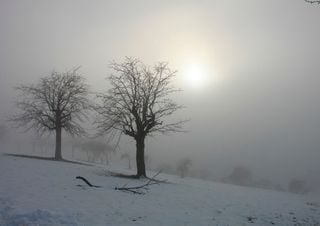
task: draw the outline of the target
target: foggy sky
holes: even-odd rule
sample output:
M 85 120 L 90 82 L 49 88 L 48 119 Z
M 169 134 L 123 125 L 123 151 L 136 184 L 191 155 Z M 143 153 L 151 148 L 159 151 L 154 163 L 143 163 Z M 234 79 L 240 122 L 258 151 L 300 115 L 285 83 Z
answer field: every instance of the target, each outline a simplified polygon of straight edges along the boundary
M 109 74 L 108 63 L 113 60 L 120 61 L 126 56 L 136 57 L 150 65 L 158 61 L 168 61 L 171 68 L 179 70 L 175 85 L 185 90 L 175 98 L 188 108 L 177 114 L 176 118 L 187 118 L 192 120 L 185 126 L 189 133 L 155 137 L 148 140 L 146 149 L 156 158 L 163 160 L 182 157 L 192 157 L 197 164 L 222 172 L 236 165 L 246 164 L 261 174 L 300 177 L 320 174 L 320 63 L 320 6 L 308 4 L 301 0 L 283 0 L 177 1 L 168 0 L 162 1 L 123 0 L 117 1 L 90 1 L 0 0 L 0 115 L 1 123 L 5 123 L 5 117 L 13 111 L 12 104 L 15 94 L 12 87 L 18 84 L 33 83 L 53 70 L 64 71 L 82 64 L 81 72 L 95 91 L 107 90 L 108 84 L 105 79 Z M 187 61 L 195 61 L 208 65 L 208 74 L 214 79 L 200 90 L 193 89 L 182 81 L 184 69 Z

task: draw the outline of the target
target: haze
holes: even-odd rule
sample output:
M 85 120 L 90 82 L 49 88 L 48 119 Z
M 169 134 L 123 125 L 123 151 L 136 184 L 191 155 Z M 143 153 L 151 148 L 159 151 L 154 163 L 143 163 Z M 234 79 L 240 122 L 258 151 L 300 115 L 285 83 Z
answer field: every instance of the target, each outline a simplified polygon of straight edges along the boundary
M 184 91 L 175 96 L 176 100 L 187 107 L 174 117 L 191 120 L 186 125 L 187 133 L 159 136 L 147 140 L 146 152 L 154 165 L 173 164 L 181 158 L 191 158 L 195 169 L 206 169 L 216 178 L 227 176 L 235 166 L 246 166 L 259 178 L 266 178 L 285 183 L 292 178 L 302 178 L 314 184 L 318 184 L 320 151 L 320 101 L 320 63 L 320 6 L 306 3 L 302 0 L 272 0 L 258 1 L 254 0 L 206 1 L 141 1 L 122 0 L 118 1 L 49 1 L 39 0 L 29 1 L 1 0 L 0 5 L 0 124 L 6 124 L 6 117 L 16 110 L 12 103 L 16 95 L 14 85 L 35 83 L 38 79 L 54 70 L 63 71 L 81 65 L 81 72 L 94 91 L 104 91 L 108 89 L 108 82 L 104 79 L 111 73 L 107 65 L 112 61 L 122 61 L 125 56 L 133 56 L 150 65 L 160 61 L 167 61 L 172 69 L 178 69 L 178 75 L 174 85 Z M 204 78 L 196 87 L 185 77 L 192 71 Z M 119 147 L 134 152 L 134 144 L 123 139 Z M 198 64 L 199 69 L 189 69 Z

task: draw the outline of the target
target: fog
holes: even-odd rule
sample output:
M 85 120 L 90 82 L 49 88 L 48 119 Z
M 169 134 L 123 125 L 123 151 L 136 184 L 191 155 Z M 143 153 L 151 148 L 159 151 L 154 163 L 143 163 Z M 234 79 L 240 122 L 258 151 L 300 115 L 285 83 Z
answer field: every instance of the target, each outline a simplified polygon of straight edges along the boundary
M 148 138 L 146 145 L 146 154 L 150 160 L 149 168 L 158 169 L 165 165 L 175 167 L 178 161 L 184 158 L 192 159 L 191 171 L 209 171 L 210 179 L 219 180 L 230 175 L 234 167 L 243 166 L 249 169 L 257 180 L 264 178 L 286 186 L 292 178 L 301 178 L 319 190 L 320 158 L 320 101 L 320 63 L 320 5 L 307 3 L 302 0 L 262 1 L 251 0 L 211 1 L 141 1 L 122 0 L 118 1 L 51 1 L 37 0 L 31 1 L 1 0 L 0 8 L 0 123 L 10 127 L 6 120 L 15 110 L 13 103 L 17 95 L 13 87 L 19 84 L 30 84 L 54 70 L 65 71 L 77 66 L 82 66 L 80 71 L 90 85 L 92 91 L 106 91 L 110 85 L 105 78 L 111 73 L 108 64 L 113 61 L 121 62 L 125 56 L 133 56 L 150 65 L 160 61 L 167 61 L 172 69 L 178 69 L 178 75 L 173 84 L 184 91 L 173 96 L 175 100 L 187 107 L 174 116 L 179 119 L 191 119 L 184 127 L 188 132 Z M 201 87 L 193 87 L 184 79 L 190 63 L 204 65 L 208 78 Z M 2 152 L 20 153 L 24 151 L 17 147 L 16 130 L 11 130 Z M 135 145 L 129 138 L 122 137 L 118 153 L 128 152 L 134 157 Z M 63 154 L 70 153 L 70 148 L 66 142 L 63 148 Z M 121 162 L 120 155 L 113 154 L 114 161 Z M 26 139 L 23 134 L 19 133 L 20 140 Z M 86 125 L 92 130 L 93 125 Z M 27 137 L 34 136 L 31 132 Z

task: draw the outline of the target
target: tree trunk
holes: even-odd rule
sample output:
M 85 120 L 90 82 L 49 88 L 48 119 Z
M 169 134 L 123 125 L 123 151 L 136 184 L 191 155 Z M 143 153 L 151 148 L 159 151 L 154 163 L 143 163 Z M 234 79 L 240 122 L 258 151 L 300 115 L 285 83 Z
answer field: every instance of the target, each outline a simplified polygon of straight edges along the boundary
M 59 124 L 56 128 L 56 143 L 55 158 L 56 160 L 60 160 L 62 159 L 61 146 L 61 134 L 62 130 L 60 125 Z
M 144 147 L 145 149 L 144 140 L 146 138 L 142 137 L 138 137 L 136 140 L 136 157 L 137 173 L 137 177 L 141 177 L 142 176 L 146 177 L 145 163 L 144 154 Z

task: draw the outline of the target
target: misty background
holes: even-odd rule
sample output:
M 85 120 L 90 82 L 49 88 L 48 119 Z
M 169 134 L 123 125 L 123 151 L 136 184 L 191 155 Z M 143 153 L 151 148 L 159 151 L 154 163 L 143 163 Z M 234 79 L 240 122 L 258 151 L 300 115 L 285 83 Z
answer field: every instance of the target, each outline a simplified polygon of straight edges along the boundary
M 320 63 L 320 6 L 308 4 L 302 0 L 295 0 L 193 1 L 146 1 L 141 0 L 99 1 L 89 1 L 1 0 L 0 8 L 0 124 L 6 126 L 10 133 L 1 144 L 1 152 L 24 153 L 30 151 L 32 146 L 28 139 L 34 136 L 32 132 L 16 135 L 17 131 L 11 129 L 6 120 L 15 110 L 13 102 L 16 98 L 15 85 L 36 83 L 41 77 L 49 74 L 52 70 L 65 71 L 81 65 L 80 73 L 84 76 L 92 91 L 101 92 L 109 88 L 106 78 L 111 72 L 107 65 L 112 61 L 122 61 L 125 56 L 133 56 L 150 65 L 160 61 L 168 61 L 171 69 L 178 69 L 178 75 L 173 85 L 184 90 L 173 97 L 178 102 L 187 108 L 177 113 L 174 117 L 191 120 L 184 126 L 188 132 L 164 136 L 160 135 L 147 139 L 146 148 L 150 168 L 155 169 L 163 165 L 174 166 L 182 158 L 192 158 L 192 170 L 197 171 L 209 171 L 211 179 L 219 179 L 228 176 L 236 166 L 246 166 L 256 178 L 265 178 L 286 185 L 291 178 L 300 178 L 319 188 L 320 160 Z M 204 65 L 209 78 L 201 88 L 192 87 L 183 78 L 190 62 Z M 134 157 L 135 149 L 134 142 L 124 137 L 120 143 L 120 153 L 129 153 Z M 70 149 L 66 143 L 61 149 L 64 156 Z M 93 125 L 88 124 L 87 128 L 93 130 Z M 22 144 L 29 143 L 29 147 Z

